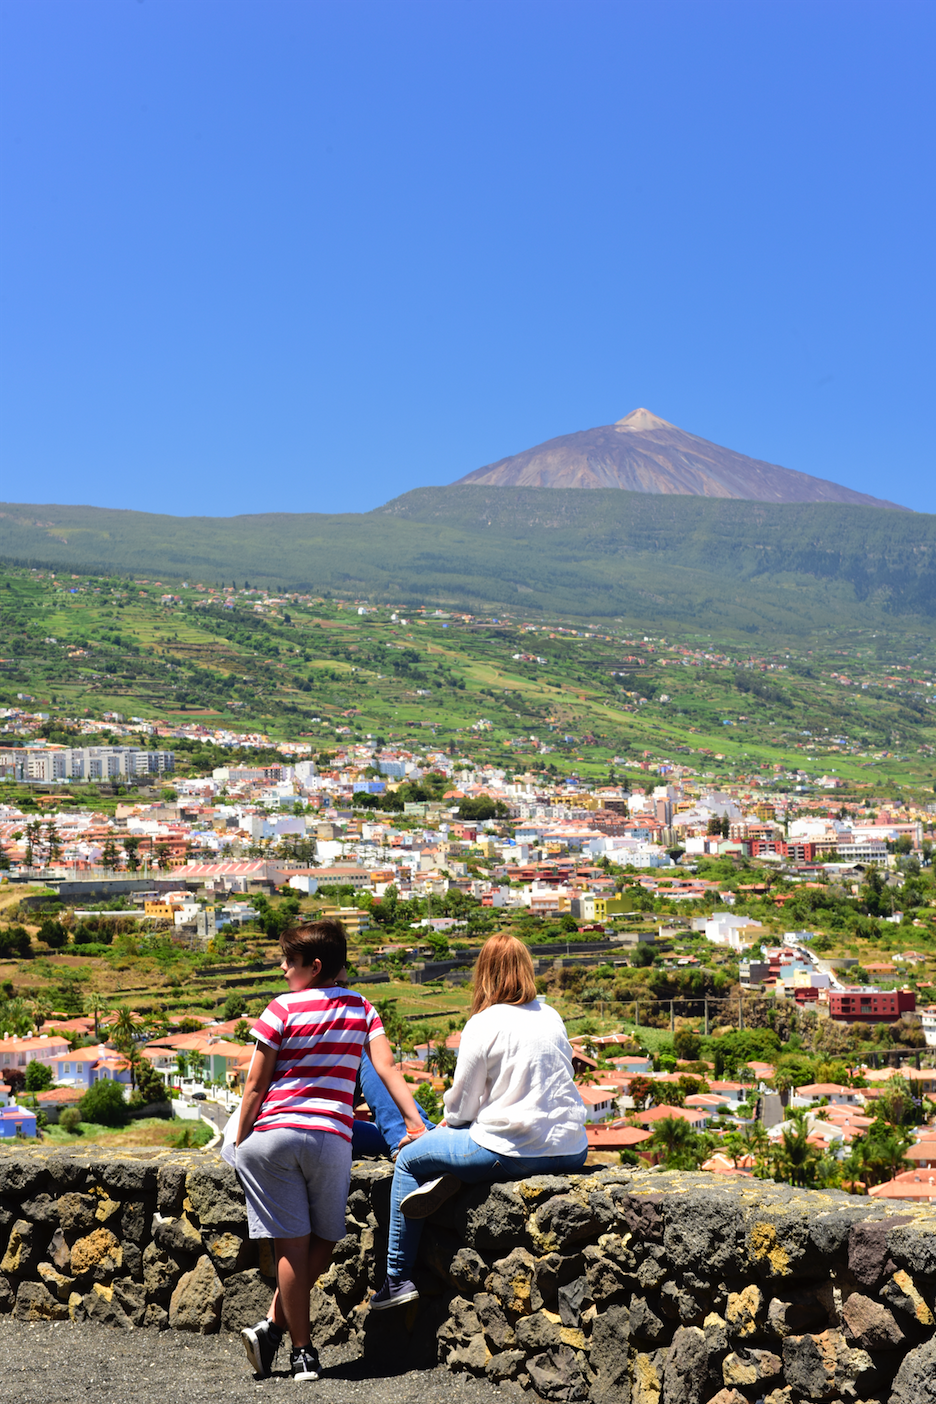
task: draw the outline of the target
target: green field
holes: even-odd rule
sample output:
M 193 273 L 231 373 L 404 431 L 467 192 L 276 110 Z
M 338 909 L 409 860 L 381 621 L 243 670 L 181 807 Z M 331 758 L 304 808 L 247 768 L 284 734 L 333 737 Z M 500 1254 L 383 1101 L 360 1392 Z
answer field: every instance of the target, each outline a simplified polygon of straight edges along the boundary
M 166 584 L 0 567 L 0 703 L 51 714 L 42 732 L 55 740 L 73 740 L 68 721 L 111 711 L 173 725 L 192 723 L 309 742 L 315 754 L 367 736 L 425 751 L 435 747 L 514 770 L 536 769 L 598 777 L 668 762 L 719 778 L 764 774 L 780 783 L 833 771 L 849 785 L 887 794 L 894 785 L 932 794 L 936 771 L 933 638 L 917 627 L 821 629 L 805 638 L 757 637 L 728 629 L 636 630 L 620 622 L 496 613 L 469 615 L 424 606 L 413 611 L 358 605 L 356 600 L 294 595 L 269 603 L 254 590 L 208 593 L 177 587 L 165 604 Z M 231 753 L 182 740 L 174 743 L 181 763 L 196 768 L 222 764 Z

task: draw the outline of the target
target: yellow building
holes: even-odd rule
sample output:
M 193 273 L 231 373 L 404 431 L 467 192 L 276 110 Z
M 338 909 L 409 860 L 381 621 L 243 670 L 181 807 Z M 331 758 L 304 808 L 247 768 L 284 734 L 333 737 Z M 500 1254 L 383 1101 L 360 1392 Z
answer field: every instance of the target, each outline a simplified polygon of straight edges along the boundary
M 171 922 L 174 921 L 174 913 L 179 909 L 176 905 L 168 903 L 147 901 L 144 905 L 144 915 L 148 917 L 153 917 L 167 920 Z
M 352 938 L 371 928 L 371 912 L 353 907 L 340 907 L 332 905 L 328 905 L 319 909 L 316 913 L 316 917 L 327 918 L 334 918 L 341 921 L 348 936 Z

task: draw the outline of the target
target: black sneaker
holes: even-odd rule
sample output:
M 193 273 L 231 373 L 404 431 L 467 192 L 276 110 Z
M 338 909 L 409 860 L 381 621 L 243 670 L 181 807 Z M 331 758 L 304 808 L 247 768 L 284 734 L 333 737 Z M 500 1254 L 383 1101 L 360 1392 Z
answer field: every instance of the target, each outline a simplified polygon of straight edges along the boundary
M 250 1364 L 256 1375 L 262 1378 L 268 1378 L 283 1337 L 282 1332 L 269 1318 L 265 1318 L 254 1326 L 245 1328 L 240 1332 Z
M 388 1276 L 383 1285 L 372 1297 L 370 1303 L 370 1309 L 376 1311 L 382 1310 L 418 1300 L 419 1293 L 412 1281 L 405 1279 L 393 1279 Z
M 293 1380 L 297 1382 L 318 1380 L 320 1377 L 321 1367 L 317 1351 L 311 1346 L 293 1348 L 290 1353 L 290 1370 Z
M 445 1174 L 435 1179 L 427 1181 L 402 1199 L 401 1210 L 404 1216 L 411 1219 L 419 1219 L 428 1217 L 448 1199 L 461 1188 L 462 1181 L 453 1174 Z

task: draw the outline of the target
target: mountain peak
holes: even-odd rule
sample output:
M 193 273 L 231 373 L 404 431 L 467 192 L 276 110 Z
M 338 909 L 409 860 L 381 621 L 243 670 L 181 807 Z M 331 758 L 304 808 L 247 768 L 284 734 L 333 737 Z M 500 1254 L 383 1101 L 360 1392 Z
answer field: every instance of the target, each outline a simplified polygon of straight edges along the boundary
M 676 427 L 667 421 L 655 415 L 645 408 L 637 408 L 615 423 L 614 427 L 620 431 L 634 431 L 643 432 L 658 429 L 670 429 Z
M 493 486 L 568 489 L 620 489 L 640 493 L 688 495 L 703 498 L 733 498 L 769 502 L 840 502 L 894 508 L 894 504 L 806 474 L 743 455 L 690 434 L 640 406 L 613 424 L 560 436 L 467 474 L 457 483 Z

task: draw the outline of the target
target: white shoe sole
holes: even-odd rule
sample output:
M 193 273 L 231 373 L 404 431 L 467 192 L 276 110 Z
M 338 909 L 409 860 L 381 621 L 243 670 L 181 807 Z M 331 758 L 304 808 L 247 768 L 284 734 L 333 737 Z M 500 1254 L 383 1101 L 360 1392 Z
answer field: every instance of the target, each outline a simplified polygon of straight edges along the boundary
M 264 1370 L 261 1358 L 259 1337 L 253 1328 L 243 1328 L 240 1333 L 250 1365 L 256 1375 L 266 1375 L 270 1372 Z
M 401 1210 L 404 1216 L 411 1219 L 420 1219 L 428 1217 L 462 1187 L 462 1181 L 453 1174 L 446 1174 L 433 1181 L 428 1182 L 406 1196 L 401 1203 Z

